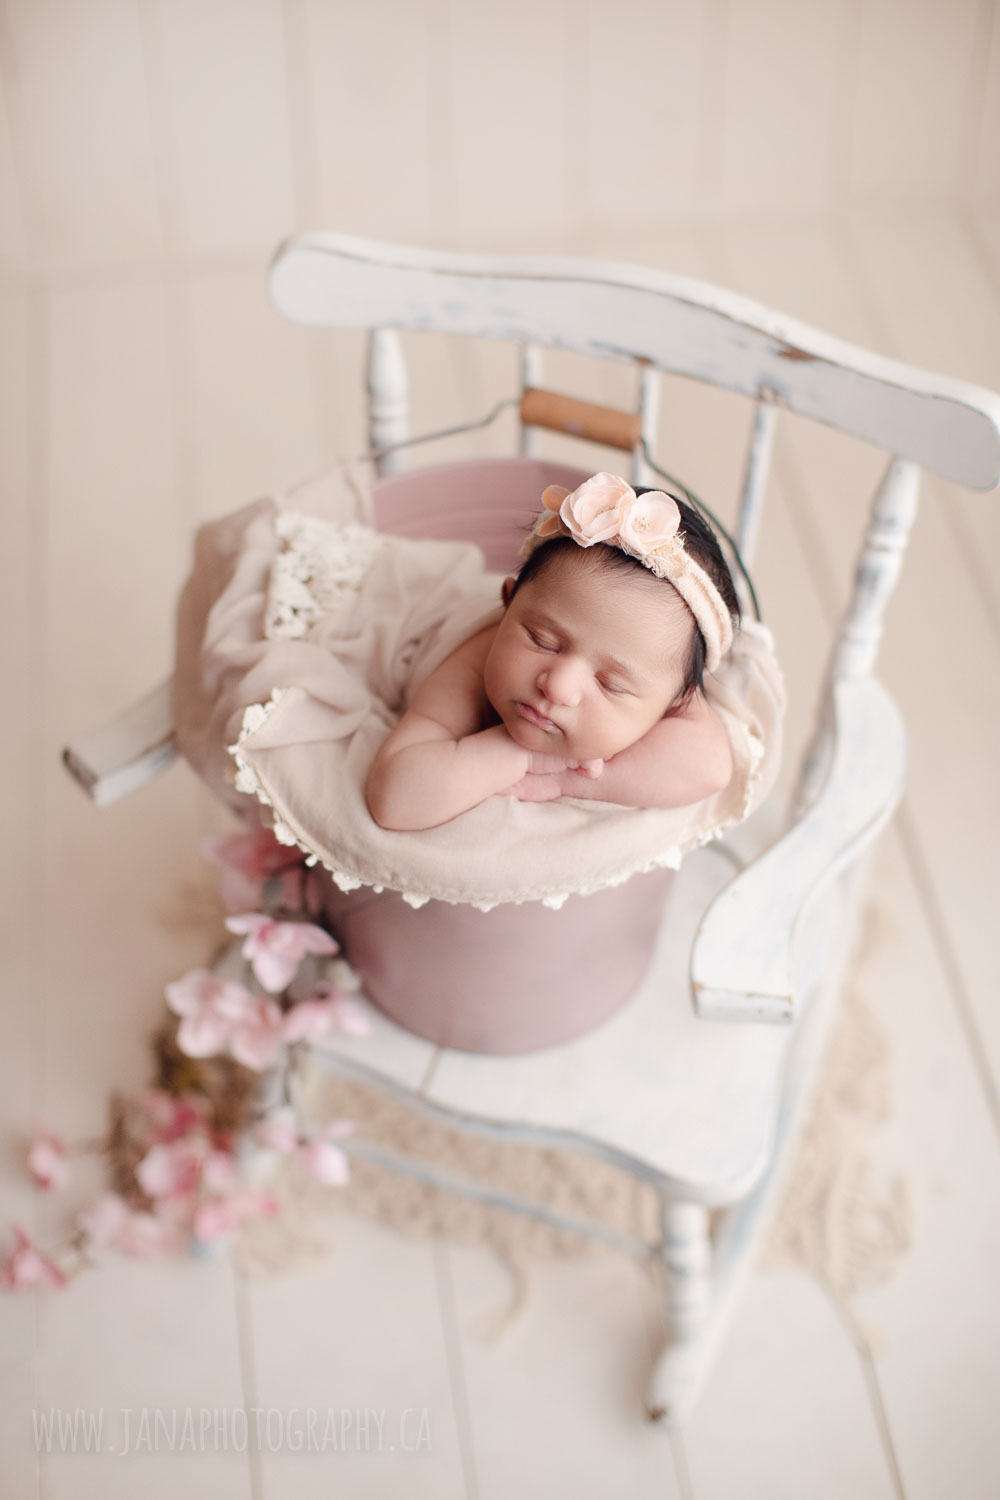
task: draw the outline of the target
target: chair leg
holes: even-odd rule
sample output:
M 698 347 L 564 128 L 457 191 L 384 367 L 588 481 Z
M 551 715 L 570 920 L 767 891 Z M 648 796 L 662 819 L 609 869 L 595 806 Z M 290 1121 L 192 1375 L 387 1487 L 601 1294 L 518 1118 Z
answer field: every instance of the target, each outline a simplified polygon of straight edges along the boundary
M 666 1305 L 670 1341 L 655 1364 L 648 1389 L 647 1408 L 650 1419 L 672 1426 L 682 1420 L 694 1397 L 703 1360 L 703 1347 L 713 1300 L 713 1272 L 708 1209 L 700 1204 L 663 1200 L 661 1211 L 662 1240 L 661 1254 L 667 1274 Z

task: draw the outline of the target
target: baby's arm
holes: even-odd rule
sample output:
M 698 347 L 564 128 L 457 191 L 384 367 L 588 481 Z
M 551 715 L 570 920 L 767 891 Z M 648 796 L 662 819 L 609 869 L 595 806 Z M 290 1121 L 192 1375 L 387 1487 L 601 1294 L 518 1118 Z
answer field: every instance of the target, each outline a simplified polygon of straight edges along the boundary
M 695 693 L 682 712 L 657 722 L 641 740 L 605 761 L 603 771 L 595 778 L 568 769 L 555 776 L 528 776 L 512 790 L 524 800 L 547 800 L 560 796 L 594 799 L 642 808 L 668 808 L 690 805 L 725 788 L 732 777 L 733 763 L 728 737 L 722 722 L 701 693 Z
M 479 804 L 491 795 L 507 790 L 527 773 L 532 757 L 514 742 L 502 725 L 480 730 L 487 706 L 481 671 L 496 627 L 491 627 L 461 645 L 427 679 L 416 692 L 407 711 L 381 747 L 368 774 L 366 802 L 374 820 L 387 830 L 410 831 L 434 827 Z

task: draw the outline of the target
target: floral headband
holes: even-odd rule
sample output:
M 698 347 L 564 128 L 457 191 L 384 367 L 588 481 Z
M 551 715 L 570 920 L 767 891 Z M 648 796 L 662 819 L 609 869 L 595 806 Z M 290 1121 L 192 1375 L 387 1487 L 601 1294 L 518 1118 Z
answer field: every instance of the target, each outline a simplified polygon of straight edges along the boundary
M 678 531 L 681 515 L 675 498 L 661 491 L 649 491 L 639 496 L 623 479 L 601 471 L 571 492 L 558 485 L 549 486 L 542 495 L 543 509 L 522 549 L 525 558 L 541 543 L 556 536 L 568 536 L 584 548 L 600 543 L 612 544 L 673 585 L 691 609 L 706 644 L 706 668 L 713 672 L 733 641 L 732 621 L 728 608 L 707 572 L 687 553 Z

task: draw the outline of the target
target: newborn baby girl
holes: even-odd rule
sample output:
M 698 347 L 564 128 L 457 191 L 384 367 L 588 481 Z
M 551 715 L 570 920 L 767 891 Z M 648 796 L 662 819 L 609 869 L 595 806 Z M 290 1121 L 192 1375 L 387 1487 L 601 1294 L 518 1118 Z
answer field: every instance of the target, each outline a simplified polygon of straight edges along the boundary
M 634 491 L 623 479 L 601 472 L 572 492 L 553 485 L 543 493 L 543 510 L 525 544 L 526 562 L 503 586 L 503 616 L 459 645 L 422 683 L 372 763 L 366 790 L 368 810 L 382 827 L 401 831 L 435 827 L 501 792 L 529 802 L 581 796 L 642 808 L 673 808 L 695 803 L 727 787 L 733 770 L 729 738 L 702 691 L 703 674 L 714 671 L 731 644 L 739 610 L 732 579 L 713 531 L 692 507 L 660 491 Z

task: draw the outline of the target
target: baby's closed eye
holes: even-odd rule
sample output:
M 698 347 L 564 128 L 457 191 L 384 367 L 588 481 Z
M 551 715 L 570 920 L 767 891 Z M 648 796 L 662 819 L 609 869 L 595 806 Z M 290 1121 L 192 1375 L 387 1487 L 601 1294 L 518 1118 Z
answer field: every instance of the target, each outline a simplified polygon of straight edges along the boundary
M 553 652 L 558 649 L 558 643 L 551 639 L 542 636 L 529 627 L 525 627 L 525 632 L 532 644 L 538 648 L 545 651 Z

